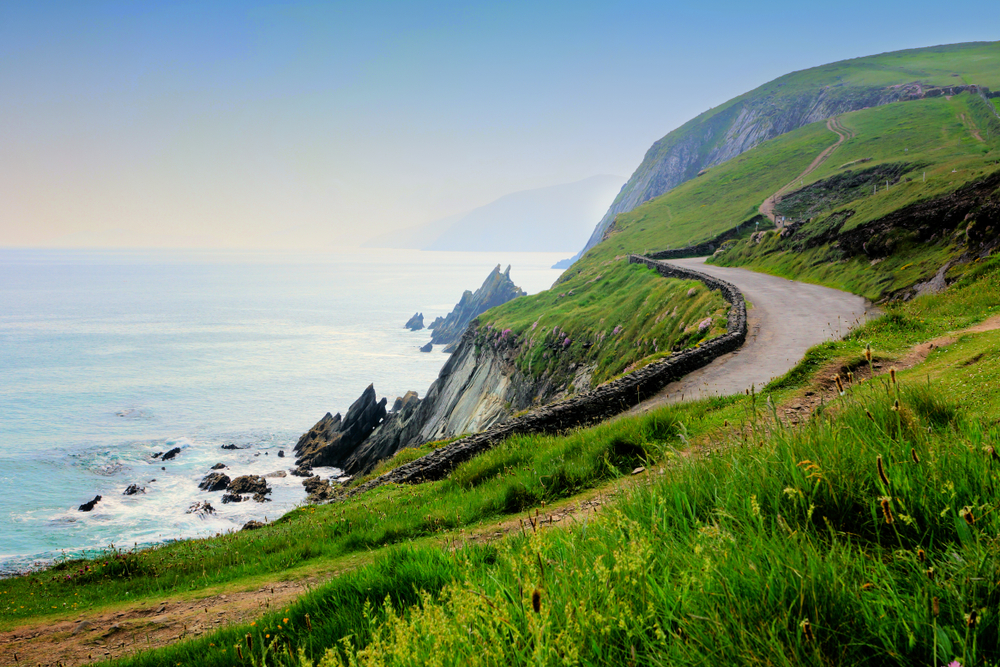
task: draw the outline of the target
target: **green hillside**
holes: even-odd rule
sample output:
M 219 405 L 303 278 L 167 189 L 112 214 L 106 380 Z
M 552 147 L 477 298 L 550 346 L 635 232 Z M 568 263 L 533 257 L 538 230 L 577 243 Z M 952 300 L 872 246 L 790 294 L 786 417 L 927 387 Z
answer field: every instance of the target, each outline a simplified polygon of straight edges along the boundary
M 1000 43 L 989 42 L 937 46 L 856 58 L 787 74 L 699 115 L 655 142 L 599 224 L 586 249 L 592 248 L 615 218 L 693 178 L 703 169 L 716 166 L 758 145 L 809 123 L 844 113 L 925 94 L 937 94 L 927 89 L 967 85 L 985 86 L 993 90 L 1000 88 Z

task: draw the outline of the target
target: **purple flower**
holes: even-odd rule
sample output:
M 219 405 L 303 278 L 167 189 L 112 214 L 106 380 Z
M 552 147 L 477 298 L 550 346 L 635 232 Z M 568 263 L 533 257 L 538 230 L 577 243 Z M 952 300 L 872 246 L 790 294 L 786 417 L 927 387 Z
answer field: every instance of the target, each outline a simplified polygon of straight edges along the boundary
M 622 331 L 622 329 L 621 325 L 617 325 L 610 334 L 614 336 L 618 334 Z
M 508 328 L 504 329 L 501 335 L 501 338 L 505 339 L 512 333 L 512 329 Z
M 564 348 L 568 347 L 571 343 L 571 339 L 567 336 L 564 340 L 563 342 L 563 346 Z
M 533 332 L 537 327 L 538 325 L 538 321 L 535 321 L 532 325 L 531 329 L 532 329 Z

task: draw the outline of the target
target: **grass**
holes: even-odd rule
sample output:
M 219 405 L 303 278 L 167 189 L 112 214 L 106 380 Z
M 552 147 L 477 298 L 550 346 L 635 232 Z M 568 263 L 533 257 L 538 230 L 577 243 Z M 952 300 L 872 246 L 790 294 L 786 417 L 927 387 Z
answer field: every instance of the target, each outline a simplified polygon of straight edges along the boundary
M 513 300 L 480 316 L 476 340 L 479 346 L 491 346 L 511 357 L 520 371 L 533 379 L 547 378 L 554 386 L 572 382 L 575 373 L 585 367 L 591 369 L 595 385 L 676 350 L 687 348 L 726 332 L 729 303 L 696 280 L 666 280 L 645 266 L 628 264 L 623 256 L 612 259 L 545 292 Z M 567 387 L 571 391 L 590 387 Z

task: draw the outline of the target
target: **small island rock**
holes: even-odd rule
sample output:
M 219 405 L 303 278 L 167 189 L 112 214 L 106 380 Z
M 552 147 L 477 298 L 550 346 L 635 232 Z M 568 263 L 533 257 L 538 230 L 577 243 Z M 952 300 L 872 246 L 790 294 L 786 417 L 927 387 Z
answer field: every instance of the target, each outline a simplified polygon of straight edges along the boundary
M 96 505 L 103 498 L 99 495 L 96 495 L 94 499 L 83 504 L 79 506 L 78 510 L 82 512 L 88 512 L 93 510 Z

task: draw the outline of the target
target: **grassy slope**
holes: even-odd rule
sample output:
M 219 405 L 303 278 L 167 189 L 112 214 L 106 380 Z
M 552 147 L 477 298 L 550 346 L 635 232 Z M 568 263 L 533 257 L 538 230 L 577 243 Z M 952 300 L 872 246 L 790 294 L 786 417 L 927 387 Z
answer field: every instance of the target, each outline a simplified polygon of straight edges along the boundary
M 648 268 L 612 258 L 595 272 L 535 296 L 516 299 L 481 316 L 478 342 L 482 345 L 503 345 L 513 350 L 517 366 L 529 377 L 551 377 L 560 382 L 572 377 L 578 364 L 594 366 L 594 384 L 613 378 L 641 360 L 647 361 L 668 355 L 672 349 L 690 347 L 726 331 L 728 305 L 717 292 L 711 292 L 699 281 L 665 280 Z M 699 324 L 708 320 L 711 324 L 699 331 Z
M 974 84 L 1000 90 L 1000 46 L 996 42 L 949 45 L 907 50 L 848 60 L 787 74 L 701 114 L 654 143 L 631 178 L 630 183 L 637 181 L 654 168 L 666 152 L 679 145 L 693 146 L 704 156 L 723 142 L 743 108 L 762 103 L 777 108 L 784 108 L 806 98 L 810 98 L 824 88 L 830 97 L 853 97 L 872 89 L 917 82 L 930 86 Z
M 334 645 L 351 655 L 363 648 L 359 664 L 421 664 L 628 663 L 634 651 L 636 664 L 943 664 L 956 657 L 964 664 L 997 664 L 1000 634 L 999 543 L 1000 466 L 986 449 L 1000 441 L 1000 401 L 963 402 L 993 388 L 1000 373 L 995 333 L 967 334 L 891 384 L 885 376 L 852 388 L 820 417 L 799 429 L 776 427 L 764 397 L 738 397 L 681 405 L 530 445 L 558 461 L 573 440 L 587 446 L 660 452 L 665 472 L 624 493 L 612 513 L 568 529 L 517 534 L 496 543 L 447 552 L 432 544 L 395 548 L 251 626 L 235 627 L 120 664 L 252 664 L 310 664 L 297 651 L 316 659 Z M 814 348 L 801 366 L 765 390 L 777 403 L 810 387 L 816 372 L 832 363 L 857 363 L 867 342 L 885 366 L 912 345 L 1000 312 L 1000 260 L 978 266 L 947 293 L 888 307 L 886 315 L 843 339 Z M 444 516 L 473 514 L 482 488 L 533 470 L 538 464 L 518 442 L 461 471 L 446 495 L 442 486 L 388 489 L 363 501 L 375 514 L 425 489 L 433 489 Z M 688 459 L 672 453 L 699 436 L 714 444 L 715 456 Z M 336 505 L 303 510 L 317 523 L 346 509 Z M 887 483 L 879 475 L 875 457 L 882 457 Z M 886 523 L 883 497 L 894 522 Z M 960 403 L 943 399 L 943 388 Z M 539 613 L 531 610 L 538 590 Z M 332 653 L 324 664 L 340 664 Z

